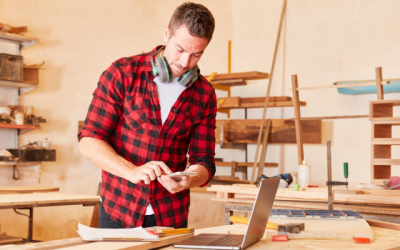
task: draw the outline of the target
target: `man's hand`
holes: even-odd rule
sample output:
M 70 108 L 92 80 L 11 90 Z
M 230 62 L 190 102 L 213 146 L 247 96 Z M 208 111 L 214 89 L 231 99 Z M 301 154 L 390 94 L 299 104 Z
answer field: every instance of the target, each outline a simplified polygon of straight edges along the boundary
M 141 181 L 142 181 L 146 184 L 150 184 L 151 181 L 153 181 L 159 177 L 166 174 L 171 174 L 172 172 L 169 168 L 164 162 L 158 161 L 151 161 L 139 167 L 134 167 L 130 172 L 130 174 L 127 179 L 133 183 L 137 184 Z
M 157 178 L 157 180 L 171 193 L 176 193 L 186 189 L 190 188 L 191 183 L 192 181 L 191 179 L 197 177 L 193 177 L 183 176 L 181 181 L 177 182 L 167 175 L 163 175 Z M 183 172 L 198 172 L 196 171 L 198 167 L 197 165 L 196 165 L 192 165 Z

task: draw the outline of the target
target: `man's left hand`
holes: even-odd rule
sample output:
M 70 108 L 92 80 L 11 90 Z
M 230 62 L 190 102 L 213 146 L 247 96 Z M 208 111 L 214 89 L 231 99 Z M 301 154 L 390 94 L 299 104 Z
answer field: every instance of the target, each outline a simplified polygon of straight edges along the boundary
M 181 181 L 177 182 L 174 180 L 168 175 L 163 175 L 157 178 L 158 182 L 162 184 L 170 193 L 176 193 L 189 188 L 191 183 L 191 179 L 197 177 L 193 177 L 183 176 Z M 196 165 L 192 165 L 183 172 L 198 172 L 196 171 L 198 167 L 197 165 Z

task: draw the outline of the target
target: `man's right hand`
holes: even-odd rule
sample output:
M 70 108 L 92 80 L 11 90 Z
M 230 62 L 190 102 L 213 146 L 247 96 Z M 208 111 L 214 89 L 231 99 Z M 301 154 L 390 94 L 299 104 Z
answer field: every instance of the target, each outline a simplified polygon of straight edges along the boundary
M 172 172 L 169 168 L 164 162 L 158 161 L 151 161 L 139 167 L 135 167 L 131 170 L 129 175 L 127 179 L 133 183 L 136 184 L 142 181 L 146 184 L 150 184 L 151 181 L 153 181 L 162 175 L 168 174 L 172 174 Z

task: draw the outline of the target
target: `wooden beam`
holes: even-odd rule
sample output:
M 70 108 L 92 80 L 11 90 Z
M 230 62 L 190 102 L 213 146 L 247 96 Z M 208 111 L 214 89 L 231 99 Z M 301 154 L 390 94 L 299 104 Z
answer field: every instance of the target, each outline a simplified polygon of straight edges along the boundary
M 268 143 L 268 137 L 270 133 L 271 121 L 272 120 L 268 120 L 267 123 L 266 128 L 264 133 L 263 144 L 261 151 L 261 154 L 260 163 L 258 167 L 257 176 L 256 175 L 257 179 L 261 174 L 263 174 L 263 166 L 265 162 L 266 155 Z M 253 179 L 252 177 L 251 184 L 253 184 L 255 180 L 254 177 Z M 254 172 L 254 169 L 253 170 Z
M 254 108 L 263 108 L 265 104 L 265 98 L 250 98 L 230 97 L 222 97 L 217 99 L 218 104 L 220 100 L 225 100 L 225 102 L 219 106 L 218 107 L 218 108 L 227 109 L 233 109 Z M 268 107 L 293 107 L 293 101 L 273 101 L 270 99 L 268 103 Z M 306 106 L 306 102 L 299 102 L 300 107 L 301 106 Z
M 247 85 L 247 82 L 243 79 L 230 79 L 226 80 L 220 80 L 212 81 L 211 84 L 215 85 L 230 86 L 228 87 L 239 86 L 243 86 Z
M 295 120 L 296 138 L 297 150 L 298 160 L 298 164 L 301 165 L 304 158 L 304 152 L 302 136 L 302 131 L 300 123 L 301 114 L 300 113 L 299 93 L 297 89 L 298 87 L 298 82 L 297 75 L 292 75 L 292 80 L 293 100 L 294 108 Z
M 236 162 L 237 167 L 251 167 L 253 166 L 253 162 Z M 233 164 L 230 162 L 222 162 L 216 161 L 215 164 L 217 166 L 225 167 L 229 167 Z M 278 163 L 264 163 L 264 167 L 278 167 Z M 257 162 L 257 166 L 259 165 Z
M 377 84 L 373 82 L 359 82 L 361 83 L 347 84 L 329 85 L 324 86 L 320 86 L 306 87 L 298 88 L 296 89 L 300 91 L 303 90 L 310 90 L 323 89 L 342 88 L 358 87 L 363 86 L 373 86 Z M 382 84 L 390 84 L 390 81 L 381 81 Z
M 283 2 L 278 29 L 275 45 L 273 58 L 271 67 L 269 80 L 267 89 L 265 102 L 260 126 L 258 134 L 258 137 L 256 151 L 253 170 L 257 169 L 255 164 L 258 160 L 260 147 L 261 145 L 261 140 L 266 116 L 266 112 L 268 107 L 269 100 L 271 87 L 272 85 L 275 67 L 276 60 L 279 44 L 281 31 L 282 29 L 283 18 L 285 14 L 286 10 L 286 8 L 287 0 L 284 0 Z
M 369 118 L 369 115 L 346 115 L 344 116 L 333 116 L 311 117 L 300 117 L 299 120 L 322 120 L 339 119 L 346 119 L 363 118 Z
M 268 79 L 269 75 L 270 74 L 262 72 L 256 71 L 251 71 L 249 72 L 239 72 L 235 73 L 217 74 L 214 78 L 214 80 L 221 80 L 236 79 L 251 80 L 255 80 Z M 206 78 L 209 76 L 205 76 Z
M 400 231 L 400 224 L 395 223 L 391 223 L 387 222 L 379 221 L 374 220 L 366 219 L 366 222 L 371 226 L 383 228 L 389 229 L 396 230 Z
M 376 81 L 377 95 L 377 99 L 380 100 L 384 100 L 383 91 L 383 87 L 381 83 L 382 83 L 382 68 L 380 67 L 376 67 Z
M 258 134 L 261 124 L 261 120 L 259 119 L 235 120 L 237 119 L 221 120 L 216 120 L 216 127 L 215 131 L 216 141 L 218 144 L 220 141 L 220 130 L 219 126 L 223 121 L 225 134 L 224 139 L 224 143 L 257 143 Z M 271 119 L 271 128 L 268 140 L 268 143 L 296 143 L 295 123 L 294 119 Z M 300 121 L 303 137 L 303 143 L 310 143 L 321 144 L 321 120 L 312 120 L 310 121 Z

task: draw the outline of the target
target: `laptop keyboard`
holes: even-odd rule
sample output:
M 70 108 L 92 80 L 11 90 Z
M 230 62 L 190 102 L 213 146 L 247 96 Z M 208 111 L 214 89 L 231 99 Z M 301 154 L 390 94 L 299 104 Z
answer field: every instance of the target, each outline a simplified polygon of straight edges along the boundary
M 234 247 L 239 246 L 241 245 L 243 241 L 244 235 L 233 235 L 229 234 L 224 236 L 223 236 L 205 245 L 206 246 L 226 246 L 230 247 L 230 246 Z

